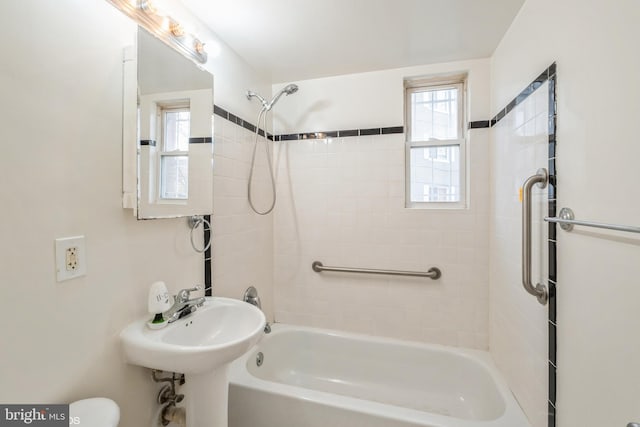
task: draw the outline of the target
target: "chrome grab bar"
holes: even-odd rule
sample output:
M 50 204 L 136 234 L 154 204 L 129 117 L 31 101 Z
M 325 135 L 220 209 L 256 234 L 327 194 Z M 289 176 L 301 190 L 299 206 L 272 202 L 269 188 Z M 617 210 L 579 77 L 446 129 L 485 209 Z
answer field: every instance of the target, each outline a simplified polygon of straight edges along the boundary
M 533 186 L 537 184 L 539 188 L 545 188 L 548 180 L 548 174 L 546 169 L 542 168 L 524 182 L 523 187 L 522 216 L 522 280 L 525 290 L 530 294 L 536 297 L 540 304 L 545 305 L 548 299 L 548 292 L 546 286 L 539 284 L 533 285 L 531 279 L 531 266 L 532 262 L 531 253 L 531 191 Z
M 436 267 L 432 267 L 426 272 L 407 271 L 395 270 L 366 269 L 364 268 L 353 268 L 339 267 L 325 266 L 319 261 L 314 261 L 312 264 L 313 271 L 318 272 L 326 271 L 355 273 L 376 274 L 389 275 L 404 276 L 427 277 L 435 280 L 441 277 L 441 270 Z
M 545 217 L 544 220 L 548 222 L 558 223 L 563 230 L 567 231 L 571 231 L 574 225 L 584 226 L 628 232 L 636 233 L 640 233 L 640 227 L 604 223 L 589 221 L 576 220 L 573 211 L 569 208 L 562 208 L 557 217 Z

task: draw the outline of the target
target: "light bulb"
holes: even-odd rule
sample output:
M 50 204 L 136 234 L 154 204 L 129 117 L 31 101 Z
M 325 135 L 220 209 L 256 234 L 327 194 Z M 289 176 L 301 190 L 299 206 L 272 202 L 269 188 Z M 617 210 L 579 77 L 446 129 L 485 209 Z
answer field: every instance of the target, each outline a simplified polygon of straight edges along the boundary
M 198 40 L 196 38 L 194 41 L 194 47 L 195 51 L 199 54 L 203 54 L 204 52 L 204 44 Z
M 172 35 L 176 37 L 181 37 L 185 35 L 185 32 L 183 27 L 178 23 L 174 21 L 170 21 L 169 29 Z

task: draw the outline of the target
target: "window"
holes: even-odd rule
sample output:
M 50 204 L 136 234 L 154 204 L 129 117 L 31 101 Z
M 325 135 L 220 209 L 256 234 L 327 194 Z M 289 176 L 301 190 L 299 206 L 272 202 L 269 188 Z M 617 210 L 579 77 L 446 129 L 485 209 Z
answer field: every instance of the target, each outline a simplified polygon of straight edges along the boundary
M 188 200 L 188 153 L 190 130 L 190 112 L 188 107 L 161 108 L 161 128 L 162 148 L 159 153 L 160 173 L 160 199 L 171 200 Z
M 466 207 L 465 179 L 465 158 L 466 148 L 464 136 L 464 81 L 461 77 L 455 80 L 441 81 L 405 81 L 406 119 L 407 138 L 406 145 L 406 207 L 461 208 Z

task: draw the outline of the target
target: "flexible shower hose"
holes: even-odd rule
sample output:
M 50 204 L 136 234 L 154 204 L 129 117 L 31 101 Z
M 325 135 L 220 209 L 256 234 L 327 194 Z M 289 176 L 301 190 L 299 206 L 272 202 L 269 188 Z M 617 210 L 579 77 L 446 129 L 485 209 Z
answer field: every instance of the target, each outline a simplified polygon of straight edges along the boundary
M 276 203 L 276 188 L 272 162 L 267 135 L 267 115 L 268 111 L 266 108 L 262 108 L 258 116 L 257 124 L 255 133 L 253 153 L 251 163 L 248 184 L 248 201 L 251 208 L 254 212 L 260 215 L 266 215 L 273 211 Z M 264 120 L 264 124 L 263 126 L 264 132 L 265 150 L 267 158 L 267 161 L 273 197 L 270 207 L 267 210 L 263 211 L 258 210 L 255 206 L 252 199 L 252 183 L 255 166 L 257 150 L 259 139 L 259 128 L 260 130 L 262 120 Z

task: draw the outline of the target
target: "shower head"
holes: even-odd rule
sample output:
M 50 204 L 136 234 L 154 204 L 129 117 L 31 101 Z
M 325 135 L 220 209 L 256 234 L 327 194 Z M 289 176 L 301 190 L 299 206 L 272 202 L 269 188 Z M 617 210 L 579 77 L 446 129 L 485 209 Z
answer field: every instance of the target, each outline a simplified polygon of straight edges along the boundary
M 258 94 L 252 91 L 247 91 L 246 95 L 247 99 L 251 100 L 251 98 L 255 97 L 261 101 L 264 111 L 269 111 L 277 102 L 282 95 L 290 95 L 298 91 L 298 86 L 294 84 L 289 84 L 282 89 L 268 102 L 262 97 Z
M 266 107 L 268 112 L 277 102 L 283 94 L 288 96 L 298 91 L 298 86 L 294 84 L 289 84 L 279 91 L 271 100 Z
M 283 91 L 288 95 L 290 95 L 298 91 L 299 87 L 295 84 L 290 84 L 281 90 Z

